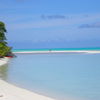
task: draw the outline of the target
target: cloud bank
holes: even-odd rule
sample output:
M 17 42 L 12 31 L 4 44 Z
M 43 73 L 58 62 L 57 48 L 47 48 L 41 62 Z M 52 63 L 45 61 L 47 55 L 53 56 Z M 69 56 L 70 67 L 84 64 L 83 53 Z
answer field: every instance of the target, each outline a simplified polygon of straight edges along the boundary
M 98 23 L 88 24 L 83 24 L 78 27 L 80 28 L 100 28 L 100 22 L 96 22 Z

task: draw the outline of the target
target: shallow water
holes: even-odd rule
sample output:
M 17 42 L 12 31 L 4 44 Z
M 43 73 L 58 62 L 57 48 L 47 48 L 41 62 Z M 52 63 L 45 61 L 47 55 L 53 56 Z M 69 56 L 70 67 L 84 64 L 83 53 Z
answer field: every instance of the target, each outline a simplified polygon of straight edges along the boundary
M 7 81 L 23 88 L 25 88 L 35 92 L 38 93 L 45 95 L 61 100 L 67 100 L 67 98 L 70 98 L 70 100 L 100 100 L 100 54 L 88 54 L 82 53 L 84 54 L 78 53 L 73 53 L 67 54 L 69 53 L 64 53 L 62 54 L 17 54 L 17 57 L 11 60 L 11 61 L 8 66 L 1 67 L 0 70 L 0 77 Z

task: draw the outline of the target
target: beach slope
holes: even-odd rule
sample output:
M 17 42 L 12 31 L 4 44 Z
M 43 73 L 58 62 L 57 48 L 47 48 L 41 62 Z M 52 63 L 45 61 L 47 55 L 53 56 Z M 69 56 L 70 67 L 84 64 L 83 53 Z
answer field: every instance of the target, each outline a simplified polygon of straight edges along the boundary
M 0 80 L 0 100 L 55 100 L 48 97 L 37 94 L 21 88 L 19 88 L 8 83 L 2 80 Z
M 0 58 L 0 66 L 2 66 L 8 63 L 9 59 L 8 57 L 3 57 L 5 58 Z
M 21 88 L 19 88 L 6 82 L 2 80 L 0 80 L 0 100 L 55 100 L 48 97 L 37 94 Z M 2 66 L 8 63 L 9 59 L 10 58 L 4 57 L 6 58 L 1 58 L 0 61 L 0 66 Z

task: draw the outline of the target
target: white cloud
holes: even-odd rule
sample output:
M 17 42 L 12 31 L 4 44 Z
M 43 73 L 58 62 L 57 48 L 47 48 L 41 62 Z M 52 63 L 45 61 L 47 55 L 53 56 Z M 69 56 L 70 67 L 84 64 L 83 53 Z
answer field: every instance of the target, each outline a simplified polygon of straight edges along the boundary
M 20 22 L 16 23 L 17 24 L 13 23 L 9 24 L 8 28 L 14 30 L 18 29 L 16 30 L 20 29 L 24 29 L 37 28 L 43 28 L 56 27 L 63 26 L 61 27 L 66 26 L 67 27 L 71 25 L 86 23 L 88 22 L 89 23 L 93 21 L 100 20 L 100 14 L 95 14 L 97 15 L 92 15 L 87 17 L 83 17 L 83 15 L 76 15 L 78 16 L 74 15 L 73 15 L 71 19 L 59 19 L 47 20 L 43 20 L 41 19 L 40 21 L 40 18 L 38 22 L 38 20 L 34 20 L 34 19 L 33 17 L 30 21 L 29 17 L 30 19 L 31 17 L 26 15 L 25 17 L 25 15 L 21 17 L 20 19 L 20 16 L 16 17 L 16 19 L 15 20 L 19 18 Z M 24 20 L 27 19 L 29 20 L 27 21 L 21 22 L 21 18 L 22 18 L 23 21 L 23 19 L 24 17 Z

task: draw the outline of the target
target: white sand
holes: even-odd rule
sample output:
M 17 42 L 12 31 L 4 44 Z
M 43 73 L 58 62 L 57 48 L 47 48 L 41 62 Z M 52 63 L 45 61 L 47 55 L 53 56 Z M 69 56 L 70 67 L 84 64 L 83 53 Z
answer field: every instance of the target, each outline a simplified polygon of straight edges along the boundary
M 4 58 L 0 58 L 0 66 L 4 65 L 8 63 L 9 59 L 10 58 L 6 57 Z
M 2 80 L 0 80 L 0 100 L 55 100 L 48 97 L 37 94 L 24 89 L 19 88 L 8 83 Z M 0 66 L 2 66 L 8 63 L 9 58 L 6 57 L 4 58 L 1 59 L 0 57 Z
M 37 94 L 24 89 L 19 88 L 7 83 L 8 82 L 4 82 L 3 80 L 0 80 L 0 97 L 1 95 L 0 100 L 55 100 L 48 97 Z
M 27 90 L 16 87 L 2 80 L 0 80 L 0 100 L 57 100 L 55 99 L 54 99 L 41 95 L 31 92 Z M 65 98 L 61 100 L 87 100 L 87 99 L 72 97 L 68 97 L 65 99 Z
M 99 49 L 98 51 L 94 50 L 71 50 L 67 51 L 69 50 L 63 51 L 55 51 L 51 50 L 53 51 L 26 51 L 14 52 L 12 52 L 16 54 L 19 53 L 23 53 L 21 54 L 28 53 L 38 54 L 45 53 L 45 54 L 48 53 L 100 53 Z

